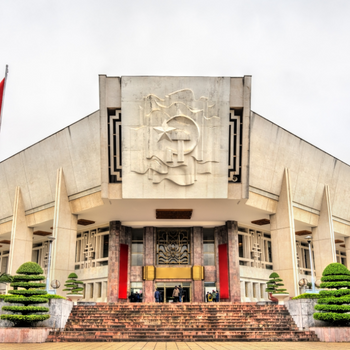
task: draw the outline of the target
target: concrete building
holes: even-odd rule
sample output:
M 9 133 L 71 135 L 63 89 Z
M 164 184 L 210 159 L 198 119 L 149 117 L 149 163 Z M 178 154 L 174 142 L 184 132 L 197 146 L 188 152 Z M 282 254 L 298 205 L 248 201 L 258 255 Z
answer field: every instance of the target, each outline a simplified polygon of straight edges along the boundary
M 311 277 L 309 253 L 306 236 L 312 237 L 316 278 L 320 277 L 325 266 L 336 261 L 350 267 L 350 166 L 251 111 L 251 77 L 108 77 L 102 74 L 99 79 L 101 109 L 0 163 L 0 271 L 14 274 L 22 262 L 37 261 L 47 273 L 48 245 L 46 235 L 53 235 L 51 279 L 62 283 L 57 292 L 63 296 L 62 287 L 70 272 L 75 271 L 85 284 L 84 301 L 126 302 L 131 292 L 142 292 L 144 302 L 152 302 L 155 288 L 160 288 L 168 302 L 174 286 L 181 284 L 186 292 L 186 301 L 204 301 L 206 290 L 219 289 L 222 301 L 251 301 L 266 300 L 266 282 L 272 270 L 279 274 L 291 296 L 300 294 L 299 279 Z

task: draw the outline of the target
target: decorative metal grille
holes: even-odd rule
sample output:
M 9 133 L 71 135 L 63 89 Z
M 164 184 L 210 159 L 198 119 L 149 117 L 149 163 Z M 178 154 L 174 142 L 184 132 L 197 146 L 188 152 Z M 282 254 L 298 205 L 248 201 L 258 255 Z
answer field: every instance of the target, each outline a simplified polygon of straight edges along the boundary
M 241 182 L 241 169 L 242 149 L 242 145 L 243 109 L 241 108 L 239 109 L 233 109 L 230 111 L 229 134 L 229 144 L 228 167 L 228 182 L 234 183 Z
M 157 229 L 157 265 L 171 265 L 175 264 L 180 265 L 189 265 L 191 260 L 190 257 L 190 229 L 185 228 L 181 229 L 177 229 L 167 228 L 163 229 L 159 228 L 161 229 Z
M 109 183 L 122 183 L 122 145 L 121 116 L 121 111 L 116 109 L 108 109 L 108 142 L 109 164 Z

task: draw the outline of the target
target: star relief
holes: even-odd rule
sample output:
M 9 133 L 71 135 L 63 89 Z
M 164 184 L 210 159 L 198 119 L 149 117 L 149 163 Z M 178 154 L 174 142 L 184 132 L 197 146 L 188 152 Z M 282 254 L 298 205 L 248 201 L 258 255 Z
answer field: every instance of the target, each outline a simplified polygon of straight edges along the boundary
M 163 139 L 168 139 L 169 141 L 173 141 L 168 133 L 172 131 L 178 129 L 173 127 L 168 126 L 167 122 L 168 121 L 164 120 L 161 127 L 153 127 L 153 128 L 159 135 L 158 142 L 162 140 Z

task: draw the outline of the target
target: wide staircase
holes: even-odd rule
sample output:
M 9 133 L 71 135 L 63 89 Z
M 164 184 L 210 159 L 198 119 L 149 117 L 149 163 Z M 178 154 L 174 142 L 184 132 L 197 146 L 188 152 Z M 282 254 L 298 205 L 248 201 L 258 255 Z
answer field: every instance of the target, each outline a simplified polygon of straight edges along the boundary
M 129 341 L 157 341 L 161 342 L 170 341 L 302 341 L 318 341 L 317 335 L 310 331 L 299 331 L 286 308 L 280 305 L 258 305 L 254 303 L 223 303 L 196 303 L 144 304 L 140 303 L 112 304 L 99 304 L 92 306 L 74 306 L 71 314 L 64 330 L 51 332 L 47 340 L 49 342 L 106 342 Z

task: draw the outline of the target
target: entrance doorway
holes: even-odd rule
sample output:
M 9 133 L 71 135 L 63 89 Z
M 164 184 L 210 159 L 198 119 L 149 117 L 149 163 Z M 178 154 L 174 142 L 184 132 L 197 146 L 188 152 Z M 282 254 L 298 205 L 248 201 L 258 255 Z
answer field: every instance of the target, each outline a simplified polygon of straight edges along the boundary
M 167 303 L 172 302 L 173 302 L 173 297 L 172 297 L 175 286 L 177 286 L 181 285 L 183 289 L 183 294 L 182 301 L 185 302 L 190 302 L 191 300 L 191 283 L 189 282 L 179 282 L 175 281 L 175 282 L 168 283 L 170 282 L 165 283 L 159 282 L 156 283 L 156 287 L 159 291 L 161 295 L 161 302 Z

